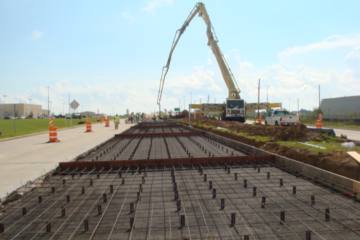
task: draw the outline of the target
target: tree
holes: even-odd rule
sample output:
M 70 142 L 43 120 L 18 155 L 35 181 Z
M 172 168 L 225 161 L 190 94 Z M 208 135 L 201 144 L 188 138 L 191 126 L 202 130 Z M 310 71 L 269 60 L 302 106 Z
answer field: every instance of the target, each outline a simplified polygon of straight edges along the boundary
M 323 110 L 322 112 L 321 108 L 317 107 L 314 107 L 313 110 L 313 114 L 315 115 L 319 115 L 320 113 L 323 114 Z
M 350 113 L 350 118 L 354 118 L 355 119 L 357 117 L 358 113 L 359 112 L 353 111 L 351 112 Z
M 272 108 L 268 108 L 266 111 L 266 116 L 270 117 L 273 111 L 273 109 Z

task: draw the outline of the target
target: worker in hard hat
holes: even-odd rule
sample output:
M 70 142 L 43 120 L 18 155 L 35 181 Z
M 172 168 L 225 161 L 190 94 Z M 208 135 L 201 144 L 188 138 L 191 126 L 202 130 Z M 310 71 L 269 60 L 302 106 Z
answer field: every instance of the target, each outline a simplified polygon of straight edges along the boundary
M 119 118 L 118 114 L 117 113 L 114 119 L 115 126 L 115 130 L 118 130 Z

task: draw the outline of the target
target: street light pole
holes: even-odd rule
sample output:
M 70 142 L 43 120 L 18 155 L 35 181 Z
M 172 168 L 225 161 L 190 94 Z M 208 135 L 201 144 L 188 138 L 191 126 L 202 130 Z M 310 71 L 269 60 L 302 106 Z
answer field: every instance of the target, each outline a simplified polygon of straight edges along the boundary
M 64 112 L 64 103 L 62 103 L 63 105 L 63 115 L 65 115 Z
M 51 105 L 52 101 L 49 101 L 50 108 L 49 109 L 49 117 L 51 114 Z
M 31 115 L 31 103 L 32 99 L 29 99 L 30 103 L 30 111 L 29 115 Z

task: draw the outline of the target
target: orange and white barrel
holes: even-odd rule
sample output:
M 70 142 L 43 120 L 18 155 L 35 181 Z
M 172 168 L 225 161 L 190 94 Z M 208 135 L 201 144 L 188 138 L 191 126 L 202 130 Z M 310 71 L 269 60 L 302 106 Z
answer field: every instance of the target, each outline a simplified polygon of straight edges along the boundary
M 105 120 L 105 127 L 109 127 L 110 126 L 109 121 L 109 119 L 107 117 Z
M 53 126 L 53 118 L 49 118 L 49 128 Z
M 92 131 L 91 122 L 90 121 L 86 121 L 86 132 L 91 132 Z
M 54 142 L 58 141 L 57 136 L 57 128 L 55 126 L 51 126 L 49 129 L 49 142 Z
M 322 120 L 318 119 L 317 121 L 316 119 L 316 128 L 318 129 L 322 129 Z
M 260 124 L 261 126 L 262 120 L 261 114 L 258 118 L 258 124 Z

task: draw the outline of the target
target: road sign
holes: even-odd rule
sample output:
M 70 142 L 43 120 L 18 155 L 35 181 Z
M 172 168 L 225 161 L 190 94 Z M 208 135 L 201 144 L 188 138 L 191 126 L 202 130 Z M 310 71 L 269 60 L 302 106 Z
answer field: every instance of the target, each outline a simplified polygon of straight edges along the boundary
M 80 105 L 76 100 L 73 100 L 70 105 L 70 107 L 76 110 Z
M 174 108 L 174 111 L 180 111 L 180 108 Z

